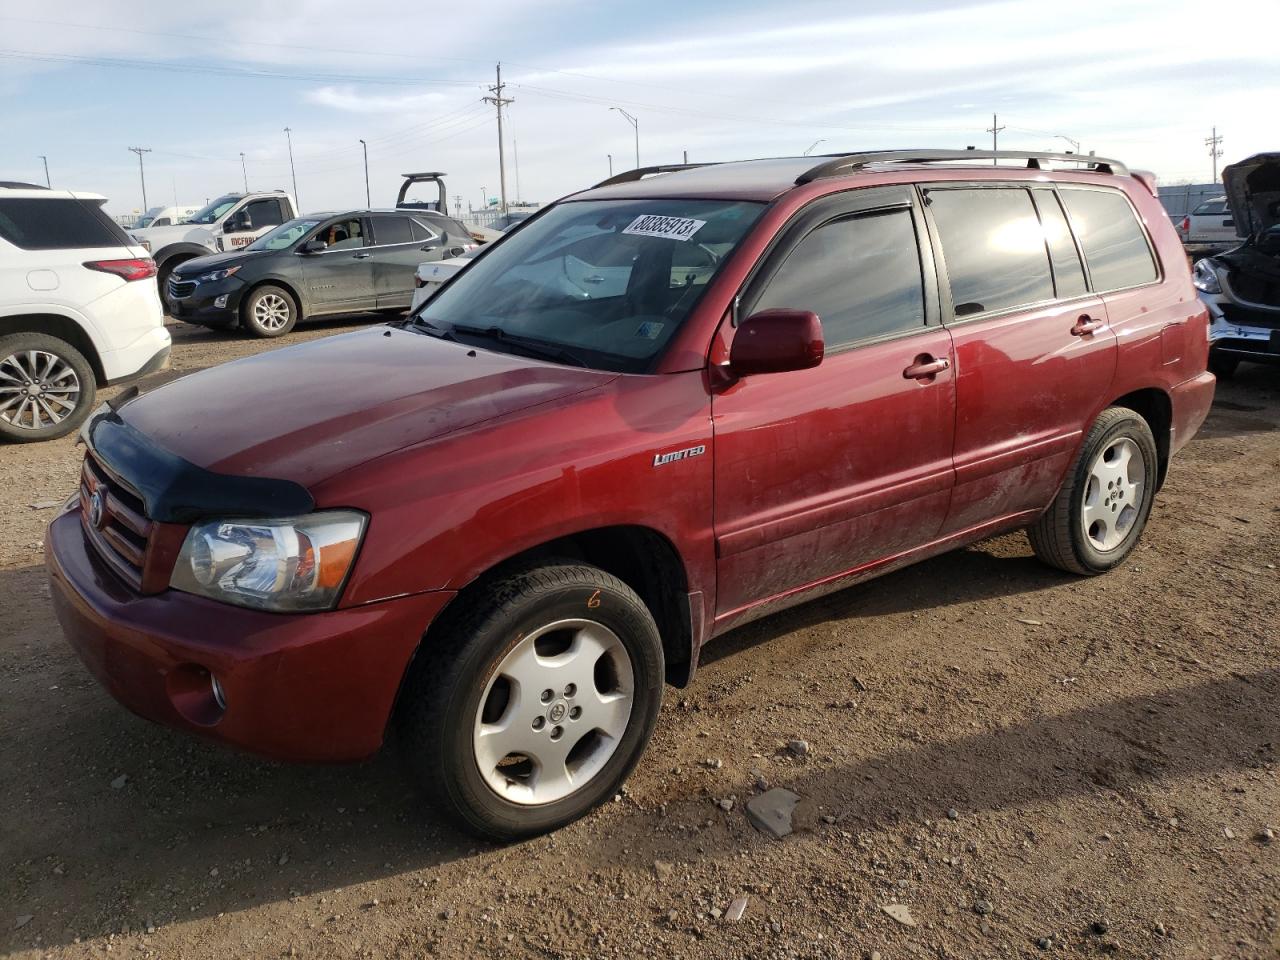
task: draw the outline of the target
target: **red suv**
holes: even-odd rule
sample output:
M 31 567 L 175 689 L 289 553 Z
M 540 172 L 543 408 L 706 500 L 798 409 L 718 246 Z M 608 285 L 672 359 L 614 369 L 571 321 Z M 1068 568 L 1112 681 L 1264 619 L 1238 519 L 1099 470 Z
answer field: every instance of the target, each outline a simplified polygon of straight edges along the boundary
M 1154 195 L 1152 179 L 1112 161 L 1053 155 L 925 150 L 632 170 L 543 210 L 484 251 L 407 321 L 274 351 L 191 375 L 91 418 L 80 494 L 50 526 L 45 550 L 59 619 L 80 657 L 117 698 L 142 716 L 279 759 L 348 761 L 375 753 L 393 726 L 422 789 L 467 826 L 495 837 L 514 838 L 564 825 L 613 793 L 639 758 L 654 727 L 665 683 L 688 684 L 704 643 L 746 621 L 979 539 L 1025 527 L 1038 557 L 1072 574 L 1102 574 L 1133 551 L 1172 457 L 1196 432 L 1212 402 L 1206 319 L 1175 231 Z

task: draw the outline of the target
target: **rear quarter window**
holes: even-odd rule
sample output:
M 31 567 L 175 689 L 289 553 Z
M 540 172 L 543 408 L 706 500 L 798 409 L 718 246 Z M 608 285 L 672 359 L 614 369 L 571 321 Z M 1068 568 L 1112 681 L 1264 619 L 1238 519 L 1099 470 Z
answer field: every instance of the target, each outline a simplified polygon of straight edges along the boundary
M 22 249 L 33 250 L 74 249 L 129 246 L 131 242 L 122 229 L 107 217 L 98 204 L 69 198 L 0 198 L 0 236 Z
M 1063 188 L 1061 195 L 1084 253 L 1094 291 L 1102 292 L 1136 286 L 1155 281 L 1159 275 L 1148 240 L 1127 198 L 1119 191 L 1109 190 Z

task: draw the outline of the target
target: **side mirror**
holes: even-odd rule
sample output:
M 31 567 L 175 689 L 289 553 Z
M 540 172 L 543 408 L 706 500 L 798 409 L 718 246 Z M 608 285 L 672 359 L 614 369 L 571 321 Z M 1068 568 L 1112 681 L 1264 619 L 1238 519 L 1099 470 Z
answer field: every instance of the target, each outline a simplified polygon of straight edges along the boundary
M 224 221 L 222 229 L 224 233 L 231 233 L 243 230 L 251 229 L 252 225 L 247 216 L 237 216 Z
M 326 241 L 317 239 L 313 239 L 304 243 L 299 251 L 304 254 L 313 254 L 323 252 L 327 247 Z
M 730 348 L 729 370 L 735 377 L 809 369 L 820 364 L 824 355 L 824 340 L 819 316 L 810 311 L 783 309 L 770 309 L 755 313 L 739 324 Z

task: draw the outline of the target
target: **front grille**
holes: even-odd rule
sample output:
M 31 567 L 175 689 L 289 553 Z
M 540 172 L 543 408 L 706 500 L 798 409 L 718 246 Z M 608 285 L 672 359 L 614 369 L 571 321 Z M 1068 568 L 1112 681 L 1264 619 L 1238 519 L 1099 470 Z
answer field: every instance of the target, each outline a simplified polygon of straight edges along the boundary
M 154 525 L 145 515 L 145 508 L 140 497 L 114 476 L 88 451 L 83 462 L 80 489 L 81 523 L 89 542 L 106 563 L 129 584 L 140 591 L 143 587 L 149 543 Z
M 168 283 L 168 289 L 171 296 L 176 299 L 183 299 L 192 295 L 196 286 L 196 281 L 181 281 L 175 278 L 171 277 Z

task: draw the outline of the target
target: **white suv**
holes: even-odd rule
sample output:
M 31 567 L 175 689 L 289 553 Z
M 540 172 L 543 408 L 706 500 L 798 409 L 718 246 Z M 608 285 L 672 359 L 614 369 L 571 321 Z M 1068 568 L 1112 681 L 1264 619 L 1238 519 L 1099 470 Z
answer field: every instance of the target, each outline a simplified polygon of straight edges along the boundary
M 148 373 L 166 366 L 171 345 L 154 279 L 155 264 L 101 208 L 106 199 L 100 195 L 47 189 L 27 184 L 0 182 L 0 440 L 27 442 L 55 438 L 73 431 L 93 408 L 97 388 Z

